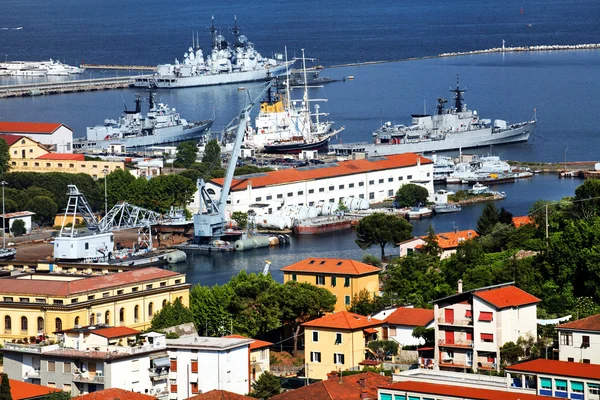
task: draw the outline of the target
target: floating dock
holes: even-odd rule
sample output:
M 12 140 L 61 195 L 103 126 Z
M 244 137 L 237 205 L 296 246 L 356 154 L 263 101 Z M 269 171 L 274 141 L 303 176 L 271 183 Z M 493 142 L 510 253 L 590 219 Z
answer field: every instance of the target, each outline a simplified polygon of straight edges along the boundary
M 57 82 L 43 82 L 27 84 L 21 84 L 0 86 L 0 98 L 11 97 L 34 96 L 66 93 L 105 90 L 125 88 L 129 87 L 138 76 L 123 76 L 119 77 L 74 80 Z

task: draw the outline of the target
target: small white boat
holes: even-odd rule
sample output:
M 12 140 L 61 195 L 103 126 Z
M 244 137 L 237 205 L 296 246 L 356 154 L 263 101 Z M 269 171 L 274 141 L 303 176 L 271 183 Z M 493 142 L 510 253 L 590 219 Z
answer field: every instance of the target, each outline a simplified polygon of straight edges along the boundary
M 489 192 L 489 188 L 486 186 L 478 182 L 474 184 L 472 189 L 469 190 L 469 193 L 474 194 L 483 194 Z
M 460 212 L 462 209 L 460 205 L 458 204 L 439 204 L 434 206 L 433 205 L 433 210 L 436 214 L 445 213 Z
M 419 219 L 431 217 L 433 213 L 432 209 L 425 207 L 415 207 L 411 209 L 406 213 L 406 216 L 409 220 L 414 219 Z

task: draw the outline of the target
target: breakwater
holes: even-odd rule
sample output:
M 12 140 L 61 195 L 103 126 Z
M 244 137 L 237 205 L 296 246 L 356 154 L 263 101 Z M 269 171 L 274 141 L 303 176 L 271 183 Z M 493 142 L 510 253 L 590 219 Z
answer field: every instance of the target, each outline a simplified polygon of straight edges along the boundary
M 101 64 L 81 64 L 80 67 L 87 69 L 111 70 L 140 70 L 155 71 L 157 67 L 153 66 L 141 66 L 123 65 Z
M 117 89 L 129 87 L 137 76 L 124 76 L 120 77 L 103 78 L 53 82 L 46 82 L 0 86 L 0 98 L 12 97 L 33 96 L 90 91 Z

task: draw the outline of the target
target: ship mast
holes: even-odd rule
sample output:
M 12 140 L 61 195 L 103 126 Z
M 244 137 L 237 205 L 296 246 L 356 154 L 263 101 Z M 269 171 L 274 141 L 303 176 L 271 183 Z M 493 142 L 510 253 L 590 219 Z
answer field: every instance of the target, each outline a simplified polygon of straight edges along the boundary
M 236 39 L 236 42 L 235 47 L 243 47 L 243 43 L 240 42 L 240 36 L 241 30 L 244 28 L 238 27 L 237 22 L 237 16 L 234 16 L 234 26 L 231 28 L 230 29 L 234 35 Z
M 214 24 L 214 14 L 212 17 L 212 23 L 210 27 L 207 27 L 207 31 L 208 29 L 211 34 L 212 38 L 212 49 L 214 49 L 218 47 L 217 38 L 217 29 Z
M 464 101 L 463 93 L 466 92 L 466 89 L 460 89 L 459 82 L 459 76 L 457 73 L 457 84 L 456 89 L 452 89 L 449 91 L 455 93 L 454 99 L 455 101 L 455 107 L 454 107 L 456 112 L 461 112 L 463 107 L 463 99 Z
M 304 135 L 307 142 L 312 138 L 310 136 L 311 130 L 310 109 L 308 97 L 308 90 L 306 70 L 305 57 L 305 50 L 301 48 L 302 52 L 303 69 L 304 83 L 303 106 L 303 112 L 305 113 L 304 130 L 309 129 Z

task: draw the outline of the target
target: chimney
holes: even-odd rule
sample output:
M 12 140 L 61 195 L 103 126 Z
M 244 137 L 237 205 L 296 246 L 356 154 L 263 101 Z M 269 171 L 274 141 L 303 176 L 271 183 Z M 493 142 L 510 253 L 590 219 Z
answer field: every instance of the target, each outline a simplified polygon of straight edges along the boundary
M 338 372 L 336 371 L 331 371 L 331 372 L 327 374 L 327 380 L 337 380 L 338 378 Z
M 462 293 L 463 291 L 463 283 L 462 279 L 459 279 L 457 283 L 458 283 L 458 293 Z
M 366 378 L 367 377 L 364 376 L 360 377 L 358 382 L 361 387 L 365 387 L 366 379 Z
M 369 321 L 371 321 L 371 317 L 369 314 L 367 317 L 367 321 L 371 322 Z
M 366 390 L 362 390 L 360 396 L 361 400 L 366 400 L 370 398 L 368 392 Z

